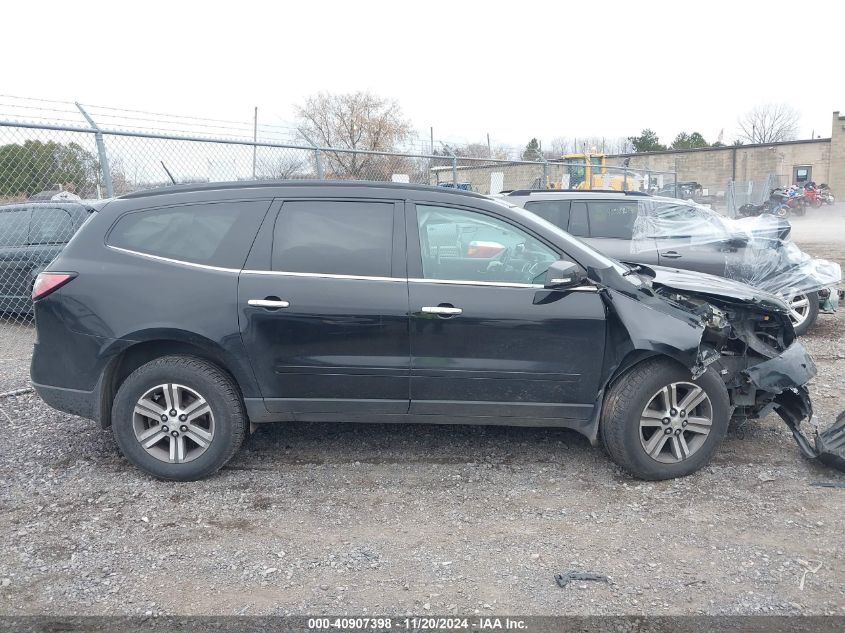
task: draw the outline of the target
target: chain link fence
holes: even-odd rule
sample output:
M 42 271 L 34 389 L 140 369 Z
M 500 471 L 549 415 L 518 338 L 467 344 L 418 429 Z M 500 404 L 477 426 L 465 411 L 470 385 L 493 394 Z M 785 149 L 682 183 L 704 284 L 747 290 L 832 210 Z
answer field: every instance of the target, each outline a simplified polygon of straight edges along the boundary
M 768 199 L 772 190 L 781 185 L 781 177 L 775 174 L 769 174 L 765 179 L 742 181 L 728 181 L 725 200 L 727 217 L 737 218 L 739 208 L 746 204 L 760 205 Z

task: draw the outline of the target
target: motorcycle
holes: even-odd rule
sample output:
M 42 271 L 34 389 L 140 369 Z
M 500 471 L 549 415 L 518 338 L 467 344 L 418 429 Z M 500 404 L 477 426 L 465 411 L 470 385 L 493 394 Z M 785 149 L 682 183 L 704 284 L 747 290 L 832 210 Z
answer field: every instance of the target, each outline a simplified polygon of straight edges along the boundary
M 826 204 L 831 205 L 835 203 L 835 197 L 830 188 L 827 184 L 822 183 L 818 188 L 817 195 L 820 201 Z
M 814 208 L 818 208 L 822 206 L 823 203 L 819 195 L 819 190 L 813 181 L 805 184 L 803 188 L 804 190 L 803 194 L 805 197 L 808 205 Z
M 758 205 L 752 204 L 746 204 L 739 207 L 738 211 L 739 217 L 751 217 L 769 214 L 781 219 L 785 218 L 789 215 L 790 207 L 787 203 L 789 196 L 780 189 L 771 190 L 769 199 Z
M 790 211 L 796 215 L 802 216 L 806 213 L 807 199 L 800 187 L 796 185 L 792 185 L 785 189 L 779 187 L 773 190 L 772 195 L 782 199 L 783 203 L 787 205 Z

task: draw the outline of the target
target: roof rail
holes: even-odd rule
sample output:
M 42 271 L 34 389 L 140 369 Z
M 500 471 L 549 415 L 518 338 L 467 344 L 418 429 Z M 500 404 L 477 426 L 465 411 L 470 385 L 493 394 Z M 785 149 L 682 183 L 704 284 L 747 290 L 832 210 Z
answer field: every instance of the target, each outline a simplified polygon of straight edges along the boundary
M 219 190 L 253 189 L 282 187 L 371 187 L 421 191 L 436 191 L 442 194 L 475 197 L 486 197 L 481 194 L 460 189 L 437 187 L 427 185 L 372 181 L 336 181 L 299 179 L 295 180 L 237 181 L 170 185 L 128 193 L 119 198 L 130 199 L 177 193 L 184 193 Z

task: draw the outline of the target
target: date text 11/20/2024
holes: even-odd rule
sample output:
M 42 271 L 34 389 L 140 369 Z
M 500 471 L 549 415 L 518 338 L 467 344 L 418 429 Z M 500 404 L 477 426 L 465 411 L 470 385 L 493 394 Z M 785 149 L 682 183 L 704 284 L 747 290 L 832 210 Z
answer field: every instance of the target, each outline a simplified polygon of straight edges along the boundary
M 503 630 L 526 631 L 527 627 L 524 619 L 505 617 L 476 617 L 472 618 L 454 617 L 432 617 L 385 618 L 381 617 L 337 617 L 309 618 L 307 624 L 308 630 L 370 631 L 389 631 L 393 629 L 416 631 L 463 630 Z

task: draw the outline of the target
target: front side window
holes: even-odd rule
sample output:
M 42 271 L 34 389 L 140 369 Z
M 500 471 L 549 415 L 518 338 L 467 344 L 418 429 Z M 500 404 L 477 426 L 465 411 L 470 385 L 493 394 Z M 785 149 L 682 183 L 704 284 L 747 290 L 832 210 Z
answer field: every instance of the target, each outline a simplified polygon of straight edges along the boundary
M 108 245 L 138 252 L 193 263 L 229 268 L 239 268 L 243 266 L 253 239 L 269 205 L 269 201 L 254 201 L 250 202 L 222 202 L 161 208 L 127 213 L 119 219 L 109 234 L 107 241 Z
M 7 247 L 23 246 L 27 244 L 31 211 L 28 208 L 0 211 L 0 246 Z
M 522 283 L 537 283 L 548 268 L 550 264 L 558 259 L 558 254 L 547 246 L 511 224 L 482 213 L 436 206 L 416 205 L 423 275 L 426 279 Z
M 706 207 L 678 202 L 653 201 L 648 199 L 639 202 L 639 215 L 634 232 L 636 236 L 649 239 L 680 239 L 699 244 L 723 241 L 732 234 L 727 219 Z
M 638 206 L 636 201 L 592 201 L 588 202 L 589 210 L 590 237 L 613 238 L 628 240 L 632 238 L 633 230 L 638 212 Z
M 68 242 L 73 235 L 73 223 L 69 213 L 63 209 L 35 207 L 30 228 L 30 244 L 62 244 Z
M 273 270 L 291 272 L 386 277 L 391 275 L 394 203 L 375 202 L 315 201 L 284 202 L 275 224 L 272 257 Z

